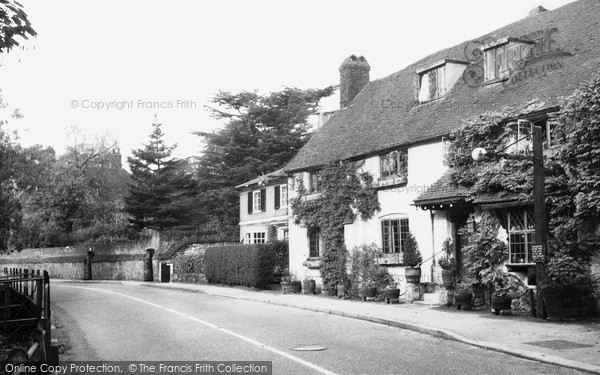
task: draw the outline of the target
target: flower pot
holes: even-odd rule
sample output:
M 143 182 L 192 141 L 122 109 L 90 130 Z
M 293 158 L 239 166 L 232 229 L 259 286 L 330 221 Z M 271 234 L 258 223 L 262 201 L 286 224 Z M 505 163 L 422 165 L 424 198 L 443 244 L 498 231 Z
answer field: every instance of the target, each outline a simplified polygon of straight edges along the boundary
M 461 309 L 466 310 L 470 310 L 472 306 L 472 297 L 471 293 L 467 292 L 457 292 L 454 296 L 454 304 L 456 308 L 456 309 L 461 310 Z
M 291 282 L 281 282 L 282 289 L 282 293 L 285 294 L 290 294 L 292 293 Z
M 337 296 L 340 298 L 344 297 L 346 293 L 346 289 L 344 285 L 342 284 L 338 284 L 337 287 Z
M 301 293 L 302 287 L 302 282 L 300 281 L 293 281 L 289 284 L 291 284 L 291 293 L 292 293 L 296 294 Z
M 491 303 L 491 307 L 492 311 L 495 315 L 499 315 L 501 310 L 510 310 L 511 308 L 512 298 L 504 296 L 500 296 L 492 295 Z
M 407 283 L 416 284 L 420 283 L 421 274 L 421 270 L 420 266 L 419 268 L 406 267 L 405 270 L 405 275 Z
M 441 273 L 442 279 L 442 283 L 444 287 L 449 288 L 451 287 L 453 283 L 454 271 L 452 270 L 446 270 L 442 269 Z
M 309 279 L 303 281 L 302 289 L 304 294 L 314 294 L 316 290 L 316 284 L 315 280 Z
M 368 298 L 375 298 L 377 294 L 377 288 L 375 287 L 366 287 L 361 290 L 361 294 L 365 302 L 367 299 Z
M 384 296 L 387 303 L 389 304 L 392 299 L 398 299 L 400 295 L 400 289 L 396 288 L 394 289 L 386 289 L 384 292 Z

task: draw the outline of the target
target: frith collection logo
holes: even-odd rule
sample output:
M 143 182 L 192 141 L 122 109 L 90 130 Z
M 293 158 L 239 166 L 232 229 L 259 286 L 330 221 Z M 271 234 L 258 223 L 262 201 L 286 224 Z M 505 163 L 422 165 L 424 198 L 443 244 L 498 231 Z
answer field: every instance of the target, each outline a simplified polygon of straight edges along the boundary
M 472 41 L 465 46 L 464 51 L 465 58 L 472 63 L 466 68 L 462 76 L 464 83 L 471 87 L 480 87 L 487 83 L 500 82 L 504 85 L 514 84 L 531 78 L 544 76 L 550 71 L 562 69 L 565 65 L 564 58 L 572 55 L 572 53 L 564 50 L 557 42 L 556 37 L 559 32 L 558 28 L 548 28 L 529 33 L 516 38 L 507 38 L 503 40 L 497 40 L 488 37 L 481 40 Z

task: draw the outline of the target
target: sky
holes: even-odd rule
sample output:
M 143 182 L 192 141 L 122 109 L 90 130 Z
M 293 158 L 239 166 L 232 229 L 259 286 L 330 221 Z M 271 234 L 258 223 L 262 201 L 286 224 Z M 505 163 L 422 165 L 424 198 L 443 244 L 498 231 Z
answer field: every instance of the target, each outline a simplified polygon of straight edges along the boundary
M 9 128 L 16 130 L 22 145 L 40 144 L 53 146 L 59 154 L 74 140 L 69 135 L 74 126 L 90 137 L 107 135 L 117 141 L 124 157 L 147 142 L 156 114 L 169 144 L 179 144 L 175 154 L 180 157 L 198 156 L 201 151 L 201 139 L 192 131 L 213 131 L 224 124 L 212 118 L 205 107 L 218 91 L 257 91 L 264 94 L 288 87 L 320 88 L 339 83 L 339 64 L 351 54 L 366 56 L 371 68 L 371 80 L 385 77 L 434 52 L 480 36 L 525 17 L 531 9 L 539 5 L 551 10 L 574 0 L 506 0 L 502 2 L 486 0 L 357 1 L 351 0 L 307 1 L 244 0 L 207 1 L 187 0 L 87 0 L 21 0 L 38 37 L 26 42 L 27 50 L 0 55 L 0 88 L 7 107 L 0 114 L 5 119 L 9 112 L 17 108 L 24 118 L 10 121 Z M 340 98 L 332 97 L 323 102 L 324 110 L 336 109 Z

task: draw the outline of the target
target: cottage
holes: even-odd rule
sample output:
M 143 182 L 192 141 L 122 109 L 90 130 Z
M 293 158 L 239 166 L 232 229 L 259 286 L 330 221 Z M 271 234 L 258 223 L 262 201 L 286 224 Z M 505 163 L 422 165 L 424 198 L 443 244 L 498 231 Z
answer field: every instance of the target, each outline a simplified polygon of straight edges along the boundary
M 473 220 L 472 213 L 481 209 L 504 209 L 511 224 L 503 237 L 509 241 L 510 262 L 526 281 L 531 262 L 531 201 L 518 196 L 502 194 L 490 196 L 470 197 L 467 191 L 449 185 L 446 165 L 447 139 L 452 130 L 461 127 L 467 119 L 487 111 L 509 107 L 518 109 L 520 117 L 528 121 L 514 129 L 515 140 L 528 131 L 527 124 L 534 123 L 543 127 L 547 145 L 552 143 L 550 114 L 558 109 L 562 98 L 572 94 L 600 68 L 600 45 L 591 37 L 600 33 L 600 3 L 596 0 L 581 0 L 552 11 L 537 8 L 526 18 L 480 37 L 432 54 L 387 77 L 371 81 L 369 77 L 370 66 L 364 57 L 351 56 L 340 65 L 340 107 L 312 137 L 284 170 L 289 175 L 287 195 L 291 198 L 297 194 L 297 181 L 303 181 L 307 197 L 319 193 L 319 170 L 330 161 L 345 160 L 360 162 L 360 170 L 371 174 L 376 182 L 381 211 L 367 221 L 359 217 L 345 225 L 345 243 L 348 249 L 364 244 L 374 243 L 383 250 L 389 271 L 402 279 L 404 275 L 403 252 L 404 241 L 409 231 L 415 236 L 423 256 L 422 281 L 439 281 L 436 259 L 446 238 L 453 238 L 457 259 L 461 256 L 458 229 Z M 290 270 L 298 276 L 309 275 L 317 278 L 321 244 L 318 228 L 308 228 L 294 224 L 291 211 L 288 218 L 290 249 Z M 242 199 L 248 199 L 248 210 L 243 212 L 242 228 L 249 228 L 250 193 L 253 199 L 252 212 L 260 211 L 258 180 Z M 529 140 L 523 140 L 512 146 L 511 152 L 528 152 Z M 241 234 L 253 242 L 250 228 Z M 266 225 L 257 217 L 254 225 Z M 283 213 L 277 220 L 285 221 Z

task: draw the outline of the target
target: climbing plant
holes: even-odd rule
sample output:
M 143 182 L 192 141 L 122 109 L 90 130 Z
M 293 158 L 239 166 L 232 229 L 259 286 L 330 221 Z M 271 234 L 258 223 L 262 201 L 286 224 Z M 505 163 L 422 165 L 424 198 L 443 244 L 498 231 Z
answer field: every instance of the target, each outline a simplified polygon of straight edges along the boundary
M 558 112 L 548 114 L 551 127 L 552 141 L 552 156 L 544 158 L 544 167 L 547 217 L 549 225 L 550 265 L 561 259 L 572 259 L 585 265 L 580 269 L 589 274 L 591 257 L 600 253 L 600 74 L 596 74 L 589 83 L 581 86 L 579 91 L 562 102 Z M 458 185 L 469 188 L 473 195 L 507 192 L 516 193 L 531 199 L 533 184 L 532 160 L 491 159 L 477 164 L 471 159 L 471 150 L 480 146 L 492 153 L 505 149 L 509 141 L 514 140 L 514 131 L 518 114 L 524 112 L 516 109 L 507 109 L 502 111 L 485 113 L 468 120 L 463 127 L 454 131 L 450 136 L 451 142 L 447 159 L 451 166 L 451 180 Z M 470 256 L 466 248 L 469 273 L 479 275 L 481 282 L 493 274 L 486 271 L 491 269 L 484 262 L 492 262 L 489 257 L 486 261 L 474 250 Z M 493 237 L 481 234 L 475 239 L 479 252 L 496 249 L 495 254 L 504 256 L 500 246 Z
M 346 263 L 348 258 L 348 252 L 344 244 L 344 224 L 353 221 L 357 217 L 366 220 L 370 219 L 380 208 L 376 190 L 373 184 L 373 177 L 367 172 L 359 171 L 360 165 L 352 162 L 339 161 L 327 164 L 320 173 L 319 188 L 319 195 L 311 199 L 307 199 L 307 192 L 301 180 L 298 181 L 297 196 L 290 201 L 295 223 L 306 227 L 319 229 L 323 245 L 321 269 L 320 269 L 324 287 L 329 294 L 334 294 L 338 283 L 347 283 Z

